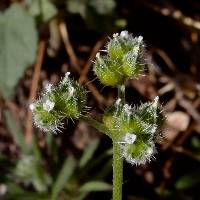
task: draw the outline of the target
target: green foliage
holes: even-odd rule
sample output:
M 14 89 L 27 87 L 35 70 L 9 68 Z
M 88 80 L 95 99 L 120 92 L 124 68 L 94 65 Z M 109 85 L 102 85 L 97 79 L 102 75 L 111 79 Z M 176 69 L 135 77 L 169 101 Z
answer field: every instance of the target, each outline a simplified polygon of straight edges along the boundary
M 74 172 L 76 166 L 76 162 L 74 158 L 72 157 L 67 157 L 65 161 L 60 172 L 59 173 L 53 187 L 52 191 L 52 195 L 51 199 L 54 200 L 56 200 L 59 193 L 65 186 L 66 184 L 70 179 Z
M 176 182 L 175 186 L 178 190 L 182 190 L 191 188 L 199 184 L 200 184 L 200 169 L 196 169 L 198 170 L 193 171 L 190 173 L 183 176 Z
M 27 66 L 33 63 L 35 58 L 37 45 L 37 34 L 34 21 L 32 17 L 19 5 L 13 3 L 4 13 L 0 13 L 0 46 L 0 88 L 1 92 L 5 97 L 9 97 L 13 94 L 13 90 L 19 79 L 22 75 Z
M 21 149 L 23 153 L 28 153 L 29 150 L 26 144 L 23 136 L 22 131 L 17 123 L 10 112 L 8 111 L 4 111 L 4 113 L 7 125 L 12 135 L 12 136 L 17 144 Z
M 32 183 L 35 188 L 37 191 L 42 193 L 47 192 L 47 189 L 50 184 L 51 184 L 51 180 L 50 178 L 45 172 L 41 164 L 36 158 L 36 156 L 32 156 L 25 155 L 18 161 L 15 172 L 16 176 L 20 181 L 28 184 Z
M 89 145 L 84 151 L 83 155 L 80 160 L 79 164 L 80 168 L 84 167 L 92 157 L 99 144 L 100 141 L 97 139 L 96 139 L 92 141 Z
M 31 0 L 29 3 L 29 9 L 28 9 L 30 14 L 37 18 L 41 19 L 42 22 L 47 22 L 57 14 L 57 10 L 54 4 L 49 0 Z
M 122 28 L 124 27 L 124 23 L 119 23 L 117 20 L 115 11 L 116 3 L 114 0 L 67 0 L 66 3 L 66 7 L 68 12 L 74 14 L 78 14 L 83 18 L 90 29 L 94 29 L 95 31 L 103 33 L 108 32 L 112 32 L 112 31 L 114 27 L 118 27 Z
M 87 182 L 83 184 L 80 188 L 80 191 L 83 192 L 87 192 L 102 191 L 112 190 L 112 186 L 109 184 L 104 182 L 96 181 L 90 181 L 92 182 Z
M 101 15 L 105 15 L 110 13 L 113 12 L 113 11 L 115 7 L 115 1 L 113 0 L 68 0 L 67 3 L 67 8 L 69 12 L 74 13 L 80 14 L 84 19 L 87 15 L 87 11 L 88 13 L 89 11 L 90 6 L 92 8 L 96 11 L 97 14 Z

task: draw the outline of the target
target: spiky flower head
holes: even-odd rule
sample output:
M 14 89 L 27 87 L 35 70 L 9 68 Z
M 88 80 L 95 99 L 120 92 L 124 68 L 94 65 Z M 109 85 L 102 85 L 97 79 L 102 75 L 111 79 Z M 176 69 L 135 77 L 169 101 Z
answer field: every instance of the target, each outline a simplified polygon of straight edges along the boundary
M 118 33 L 113 34 L 113 38 L 107 43 L 105 52 L 107 52 L 106 55 L 102 55 L 98 51 L 96 58 L 94 66 L 94 70 L 96 74 L 99 79 L 104 85 L 113 86 L 117 86 L 122 84 L 129 78 L 136 78 L 144 68 L 145 60 L 145 47 L 142 36 L 134 37 L 126 31 L 122 31 L 119 35 Z
M 158 105 L 158 97 L 156 97 L 153 102 L 143 104 L 136 108 L 134 108 L 127 104 L 123 104 L 120 99 L 115 102 L 113 106 L 106 111 L 103 117 L 103 121 L 105 125 L 110 131 L 115 139 L 117 140 L 121 147 L 123 156 L 127 162 L 134 164 L 144 164 L 152 158 L 156 151 L 155 148 L 155 137 L 164 122 L 164 118 L 159 111 L 160 109 Z
M 33 113 L 33 117 L 35 125 L 42 129 L 44 131 L 51 131 L 55 132 L 59 131 L 63 124 L 62 121 L 65 117 L 68 118 L 78 118 L 84 110 L 86 103 L 86 93 L 85 89 L 76 82 L 69 78 L 69 72 L 67 72 L 64 78 L 60 82 L 56 87 L 51 84 L 46 85 L 44 91 L 39 99 L 30 105 L 30 109 L 31 109 Z

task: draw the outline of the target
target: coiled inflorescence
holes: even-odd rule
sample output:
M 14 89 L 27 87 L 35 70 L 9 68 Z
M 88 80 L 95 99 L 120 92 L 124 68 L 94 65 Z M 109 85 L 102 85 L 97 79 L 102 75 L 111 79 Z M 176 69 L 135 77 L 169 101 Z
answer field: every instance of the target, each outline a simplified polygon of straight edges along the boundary
M 144 44 L 142 36 L 136 37 L 135 38 L 130 34 L 126 31 L 122 31 L 119 35 L 118 33 L 113 34 L 113 38 L 107 43 L 106 50 L 103 50 L 107 53 L 105 55 L 101 55 L 99 51 L 97 54 L 94 66 L 94 70 L 101 83 L 108 86 L 116 86 L 121 85 L 129 78 L 134 78 L 138 76 L 144 68 L 145 60 Z
M 132 164 L 144 164 L 152 158 L 156 151 L 155 148 L 155 143 L 154 141 L 157 134 L 162 126 L 165 119 L 161 114 L 161 112 L 158 106 L 158 97 L 156 97 L 152 103 L 146 103 L 142 105 L 137 108 L 132 108 L 130 105 L 121 103 L 120 99 L 117 100 L 114 105 L 105 112 L 103 119 L 105 125 L 112 133 L 120 145 L 122 150 L 122 154 L 126 161 Z
M 76 82 L 69 78 L 69 72 L 67 72 L 64 77 L 56 87 L 51 84 L 47 85 L 39 100 L 36 101 L 30 105 L 30 109 L 31 109 L 33 113 L 33 117 L 35 125 L 40 128 L 44 131 L 51 131 L 56 132 L 60 130 L 63 125 L 62 120 L 65 118 L 78 118 L 84 110 L 86 106 L 86 93 L 85 89 Z

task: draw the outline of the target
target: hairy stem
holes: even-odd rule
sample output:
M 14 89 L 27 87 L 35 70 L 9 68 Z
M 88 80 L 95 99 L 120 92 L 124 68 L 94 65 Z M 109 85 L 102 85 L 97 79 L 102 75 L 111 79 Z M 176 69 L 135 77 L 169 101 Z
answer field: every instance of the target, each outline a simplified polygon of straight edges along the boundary
M 81 120 L 86 122 L 93 127 L 98 130 L 98 131 L 107 135 L 111 138 L 111 135 L 109 131 L 104 125 L 104 124 L 101 123 L 94 119 L 89 116 L 81 116 L 80 119 Z
M 121 154 L 121 149 L 119 144 L 114 140 L 113 141 L 113 200 L 122 200 L 122 190 L 123 174 L 123 162 Z

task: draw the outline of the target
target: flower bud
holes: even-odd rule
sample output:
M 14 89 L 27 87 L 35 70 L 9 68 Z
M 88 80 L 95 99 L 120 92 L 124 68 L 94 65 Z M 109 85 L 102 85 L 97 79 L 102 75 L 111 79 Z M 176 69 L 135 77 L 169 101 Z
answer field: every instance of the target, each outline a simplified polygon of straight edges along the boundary
M 115 86 L 123 84 L 125 80 L 125 78 L 119 69 L 119 67 L 116 61 L 111 60 L 109 57 L 104 56 L 102 57 L 98 56 L 94 65 L 94 70 L 97 76 L 101 82 L 102 83 L 105 85 L 110 86 Z
M 160 116 L 160 112 L 158 106 L 158 97 L 156 97 L 152 103 L 146 103 L 137 108 L 133 108 L 127 104 L 123 104 L 120 98 L 115 102 L 113 106 L 106 111 L 103 117 L 103 121 L 105 125 L 110 131 L 114 140 L 118 142 L 122 148 L 123 156 L 127 161 L 133 164 L 144 164 L 149 161 L 155 152 L 155 146 L 154 142 L 158 129 L 161 125 L 160 121 L 164 122 L 164 117 Z
M 97 53 L 95 62 L 94 66 L 94 70 L 97 76 L 104 85 L 113 86 L 117 86 L 121 85 L 125 83 L 126 79 L 130 78 L 134 78 L 138 76 L 144 67 L 145 61 L 144 45 L 142 36 L 136 37 L 135 38 L 127 31 L 123 31 L 119 34 L 113 34 L 113 38 L 107 44 L 105 52 L 107 52 L 107 54 L 103 56 L 100 56 L 100 53 Z
M 29 106 L 33 113 L 33 118 L 36 125 L 44 131 L 51 131 L 55 132 L 62 128 L 62 119 L 67 118 L 78 118 L 84 110 L 86 103 L 86 92 L 84 88 L 74 81 L 69 78 L 69 73 L 67 73 L 63 79 L 59 84 L 58 86 L 52 87 L 52 85 L 47 85 L 44 92 L 41 96 L 41 98 Z
M 122 148 L 122 152 L 123 156 L 127 162 L 137 165 L 144 164 L 147 162 L 150 162 L 151 159 L 155 157 L 152 156 L 156 153 L 155 146 L 154 142 L 144 142 L 140 140 L 136 140 L 135 143 L 131 144 L 121 144 Z
M 166 119 L 164 115 L 162 115 L 160 107 L 159 108 L 158 103 L 159 98 L 158 96 L 152 101 L 154 102 L 150 102 L 143 104 L 137 109 L 136 114 L 141 120 L 149 124 L 154 124 L 160 128 L 161 128 L 164 123 Z
M 116 35 L 114 35 L 113 39 L 112 39 L 108 42 L 107 47 L 108 55 L 112 58 L 110 59 L 117 60 L 122 60 L 122 59 L 126 53 L 127 53 L 133 49 L 135 45 L 135 41 L 131 34 L 128 33 L 128 31 L 122 31 L 120 34 Z

